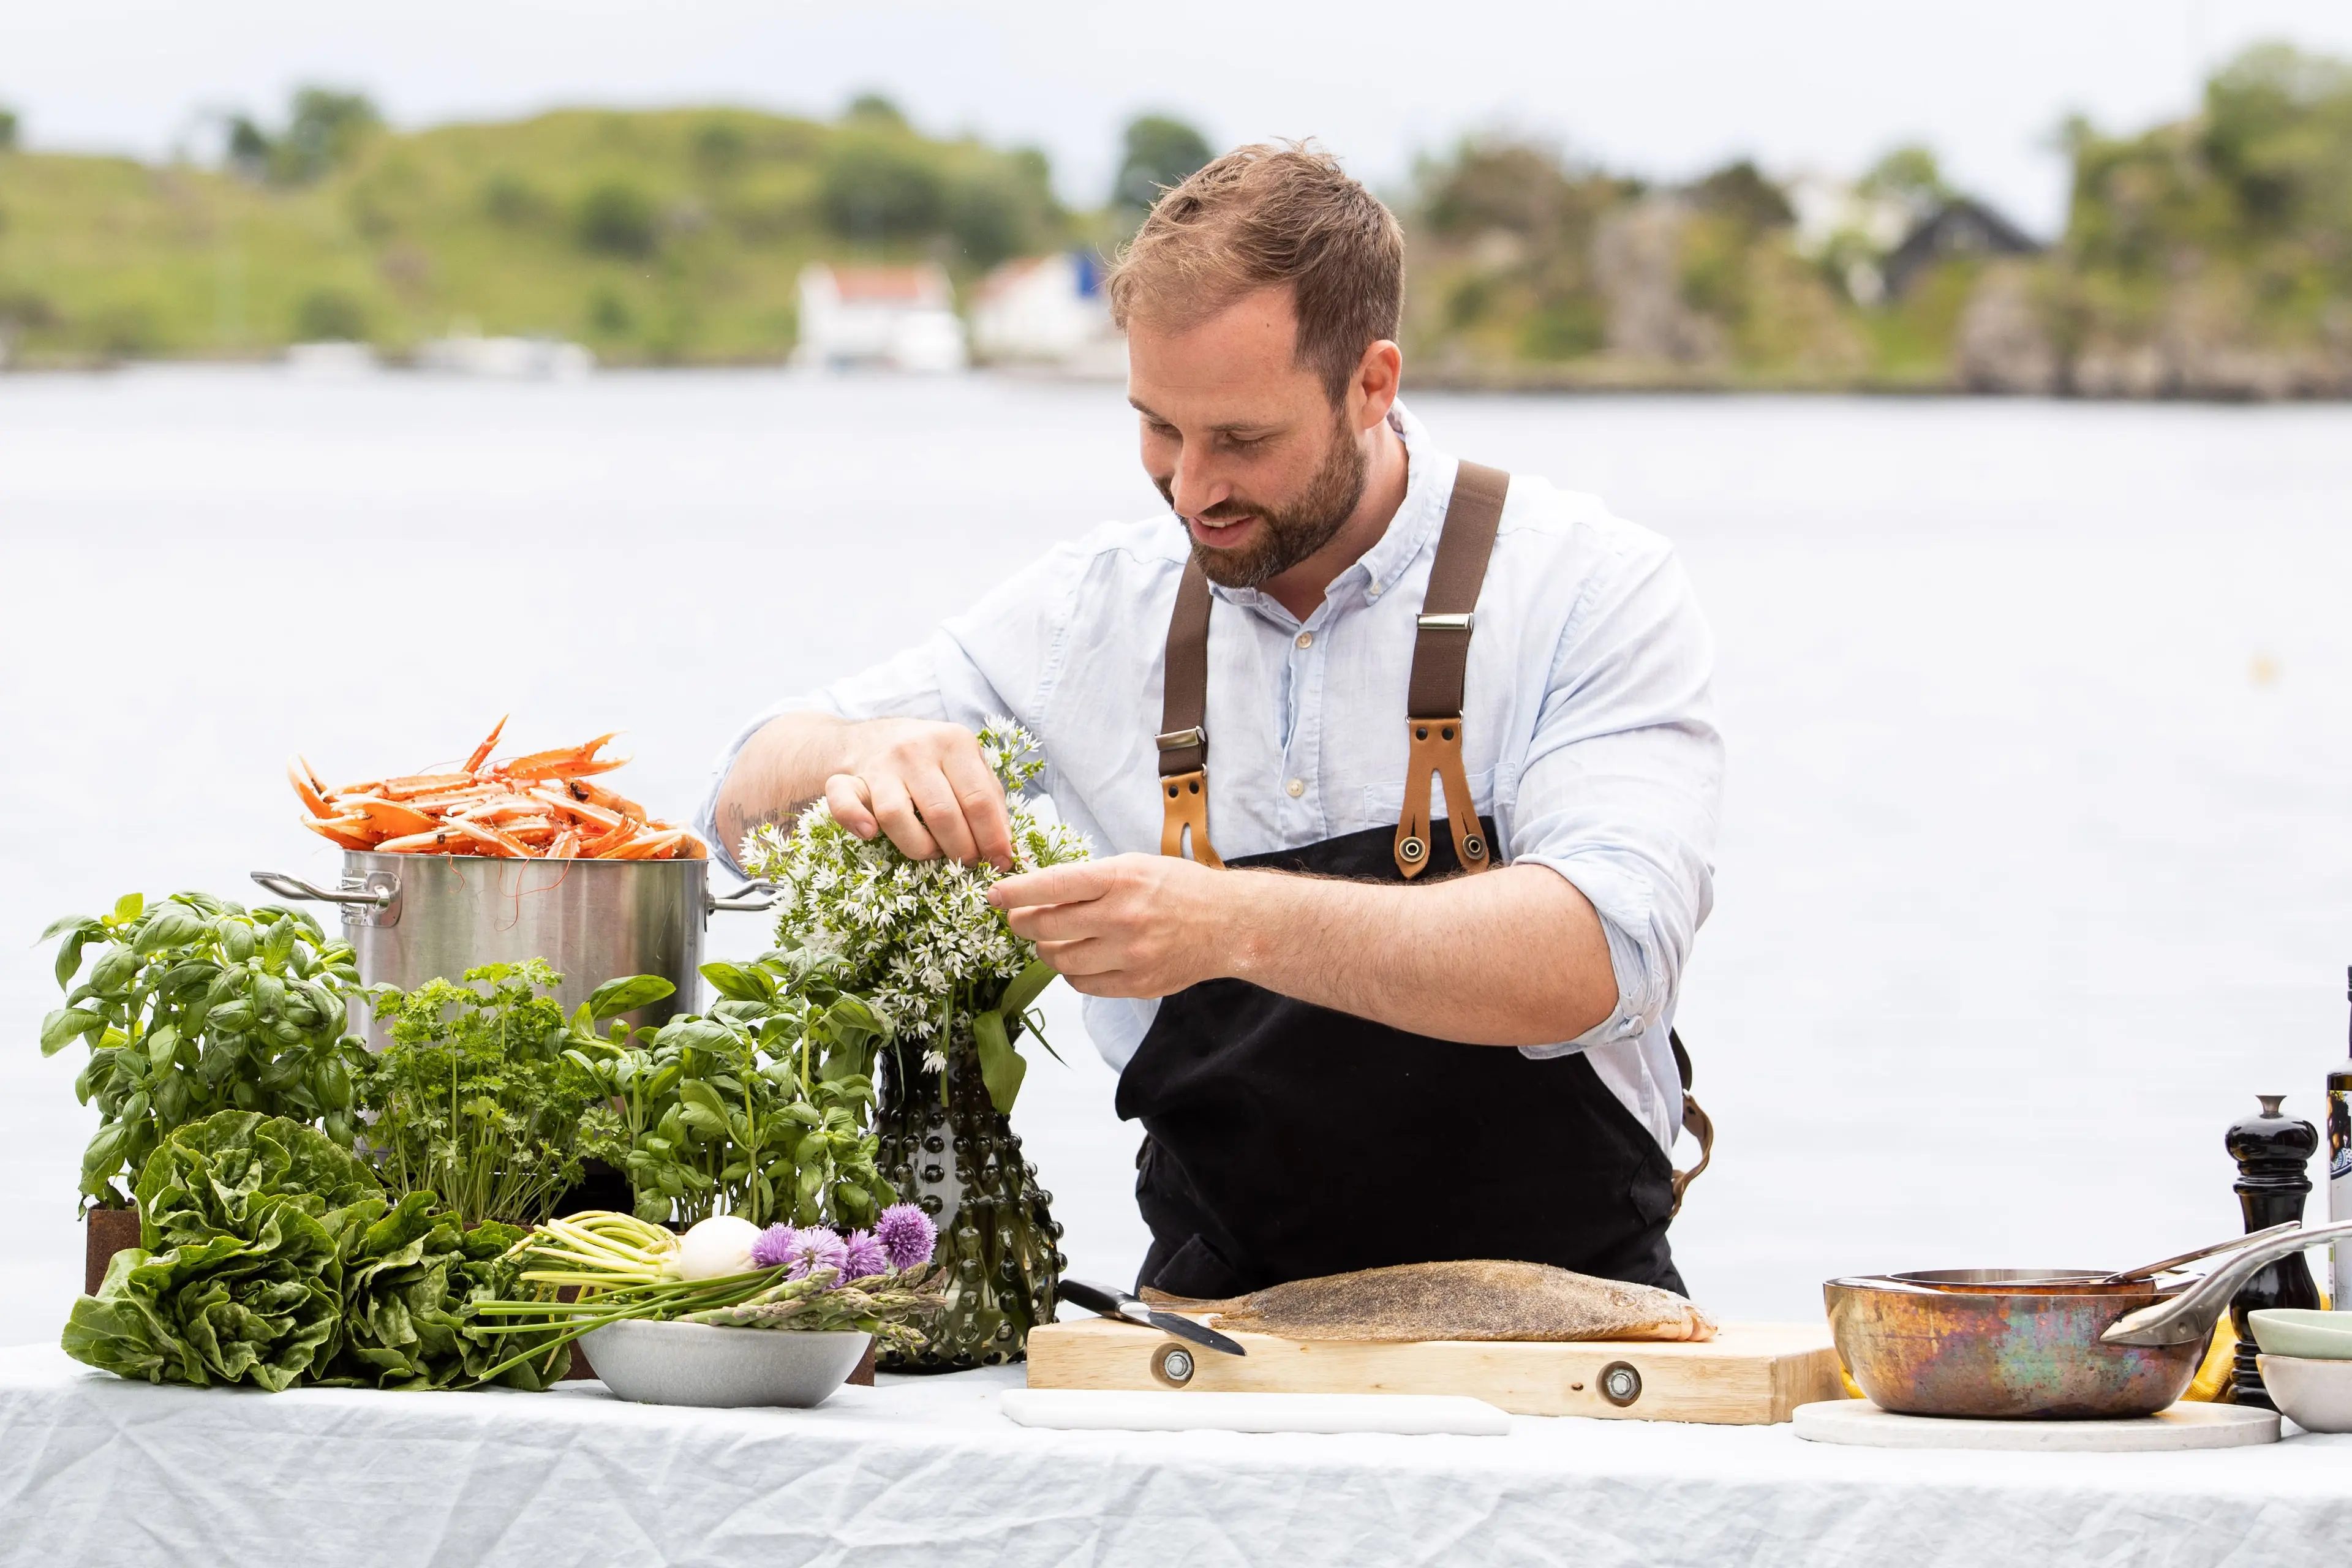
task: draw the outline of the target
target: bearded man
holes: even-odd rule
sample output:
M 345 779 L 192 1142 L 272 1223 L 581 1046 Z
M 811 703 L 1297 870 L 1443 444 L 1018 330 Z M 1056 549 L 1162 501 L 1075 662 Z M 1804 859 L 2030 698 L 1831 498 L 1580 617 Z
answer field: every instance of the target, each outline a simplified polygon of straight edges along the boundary
M 1051 552 L 903 656 L 756 719 L 723 760 L 704 825 L 721 847 L 818 798 L 861 837 L 886 834 L 908 855 L 1010 863 L 1007 810 L 973 731 L 1003 712 L 1043 740 L 1043 786 L 1102 858 L 1002 879 L 992 899 L 1085 999 L 1088 1030 L 1118 1074 L 1118 1111 L 1146 1129 L 1136 1193 L 1154 1238 L 1139 1285 L 1215 1298 L 1297 1279 L 1408 1262 L 1507 1258 L 1681 1290 L 1665 1235 L 1682 1184 L 1667 1157 L 1689 1102 L 1673 1016 L 1695 932 L 1708 912 L 1722 758 L 1710 695 L 1712 640 L 1669 545 L 1585 497 L 1451 457 L 1400 401 L 1403 236 L 1392 215 L 1325 154 L 1259 145 L 1219 158 L 1162 197 L 1108 280 L 1115 316 L 1128 334 L 1142 459 L 1171 514 L 1097 530 Z

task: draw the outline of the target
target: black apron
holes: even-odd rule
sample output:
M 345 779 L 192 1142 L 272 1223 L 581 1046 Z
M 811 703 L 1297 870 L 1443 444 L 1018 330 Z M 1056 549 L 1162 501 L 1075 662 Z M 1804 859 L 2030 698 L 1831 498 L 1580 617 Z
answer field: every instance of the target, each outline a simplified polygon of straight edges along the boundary
M 1476 1258 L 1518 1259 L 1683 1291 L 1665 1237 L 1683 1184 L 1654 1136 L 1601 1081 L 1580 1052 L 1534 1061 L 1516 1049 L 1444 1042 L 1222 978 L 1169 995 L 1118 1081 L 1117 1111 L 1146 1127 L 1136 1194 L 1154 1237 L 1138 1284 L 1196 1299 L 1232 1296 L 1283 1281 L 1397 1264 Z M 1401 823 L 1232 863 L 1372 882 L 1486 869 L 1494 825 L 1475 817 L 1461 763 L 1461 689 L 1474 610 L 1508 477 L 1465 462 L 1449 508 L 1420 623 L 1408 716 L 1412 766 Z M 1170 637 L 1161 759 L 1165 851 L 1220 865 L 1206 832 L 1206 578 L 1188 565 Z M 1440 828 L 1428 800 L 1432 772 L 1441 779 L 1450 813 Z

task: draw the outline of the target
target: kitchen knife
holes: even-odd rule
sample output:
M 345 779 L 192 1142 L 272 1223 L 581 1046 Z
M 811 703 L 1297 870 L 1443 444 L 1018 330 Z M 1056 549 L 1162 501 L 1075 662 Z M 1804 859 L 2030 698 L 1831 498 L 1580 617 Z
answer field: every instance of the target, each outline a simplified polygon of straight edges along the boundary
M 1059 1284 L 1057 1297 L 1100 1315 L 1154 1328 L 1203 1347 L 1236 1356 L 1246 1355 L 1245 1349 L 1234 1340 L 1188 1317 L 1157 1309 L 1129 1292 L 1065 1278 Z

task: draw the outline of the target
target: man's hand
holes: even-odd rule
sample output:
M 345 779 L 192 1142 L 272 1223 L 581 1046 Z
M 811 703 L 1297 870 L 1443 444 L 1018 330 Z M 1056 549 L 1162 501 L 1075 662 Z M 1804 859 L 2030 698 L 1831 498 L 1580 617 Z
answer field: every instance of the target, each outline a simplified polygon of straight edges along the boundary
M 990 900 L 1077 992 L 1103 997 L 1163 997 L 1204 980 L 1234 977 L 1295 998 L 1440 1038 L 1491 1046 L 1533 1046 L 1572 1040 L 1609 1017 L 1618 1003 L 1617 984 L 1600 917 L 1575 886 L 1546 866 L 1512 866 L 1417 887 L 1339 880 L 1259 869 L 1213 869 L 1181 858 L 1129 854 L 1003 879 L 991 889 Z
M 1003 788 L 984 762 L 974 732 L 960 725 L 911 719 L 881 719 L 846 726 L 843 731 L 842 769 L 824 779 L 824 794 L 835 817 L 858 837 L 870 839 L 881 831 L 909 858 L 920 860 L 942 856 L 966 863 L 985 860 L 1003 869 L 1011 866 L 1011 828 Z
M 1212 869 L 1186 858 L 1125 853 L 1109 858 L 1058 866 L 999 880 L 988 895 L 1017 934 L 1036 942 L 1040 955 L 1082 994 L 1109 997 L 1160 997 L 1228 973 L 1240 942 L 1234 915 L 1261 874 Z

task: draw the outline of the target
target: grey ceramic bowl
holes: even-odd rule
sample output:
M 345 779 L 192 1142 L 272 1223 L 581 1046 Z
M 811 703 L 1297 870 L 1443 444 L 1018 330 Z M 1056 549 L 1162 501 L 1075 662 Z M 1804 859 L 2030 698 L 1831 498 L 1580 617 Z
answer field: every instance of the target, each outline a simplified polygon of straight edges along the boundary
M 2270 1354 L 2313 1360 L 2352 1360 L 2352 1313 L 2297 1309 L 2261 1309 L 2249 1313 L 2249 1322 L 2260 1350 Z
M 815 1406 L 843 1384 L 861 1358 L 872 1336 L 861 1331 L 801 1331 L 714 1326 L 696 1323 L 623 1321 L 594 1329 L 580 1341 L 598 1376 L 614 1394 L 632 1402 L 713 1407 L 772 1406 Z
M 2263 1384 L 2280 1411 L 2307 1431 L 2317 1433 L 2352 1433 L 2352 1361 L 2335 1359 L 2306 1359 L 2263 1353 L 2256 1356 Z

